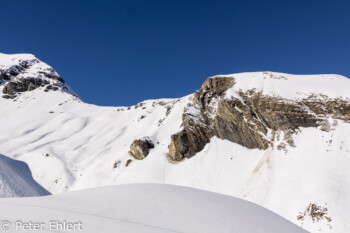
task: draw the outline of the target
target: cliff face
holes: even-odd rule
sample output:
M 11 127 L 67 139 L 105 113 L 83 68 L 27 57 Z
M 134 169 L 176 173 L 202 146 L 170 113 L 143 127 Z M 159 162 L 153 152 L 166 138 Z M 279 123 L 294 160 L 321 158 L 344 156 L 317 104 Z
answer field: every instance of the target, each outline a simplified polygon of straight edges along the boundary
M 190 158 L 203 149 L 213 136 L 234 142 L 251 149 L 255 148 L 264 149 L 273 146 L 276 135 L 277 136 L 283 135 L 283 142 L 275 146 L 279 149 L 284 149 L 286 144 L 294 147 L 293 135 L 301 127 L 318 127 L 322 130 L 328 131 L 331 126 L 329 119 L 341 120 L 350 123 L 350 100 L 341 98 L 331 98 L 325 95 L 312 93 L 306 97 L 290 99 L 281 96 L 264 94 L 261 90 L 254 88 L 244 90 L 234 87 L 237 81 L 234 77 L 216 76 L 206 80 L 200 89 L 194 94 L 193 103 L 189 105 L 184 109 L 183 118 L 183 130 L 171 136 L 171 142 L 169 148 L 169 155 L 172 160 L 179 161 L 185 157 Z M 226 93 L 230 91 L 231 94 Z
M 200 90 L 195 93 L 193 97 L 193 104 L 185 108 L 182 118 L 183 118 L 183 130 L 180 132 L 171 136 L 171 143 L 169 147 L 169 154 L 171 159 L 175 161 L 181 160 L 185 157 L 189 158 L 196 154 L 197 152 L 202 150 L 205 145 L 209 142 L 211 137 L 215 135 L 212 129 L 213 122 L 210 117 L 215 114 L 217 101 L 222 97 L 226 90 L 234 84 L 234 80 L 227 78 L 216 78 L 214 79 L 207 79 L 203 84 Z

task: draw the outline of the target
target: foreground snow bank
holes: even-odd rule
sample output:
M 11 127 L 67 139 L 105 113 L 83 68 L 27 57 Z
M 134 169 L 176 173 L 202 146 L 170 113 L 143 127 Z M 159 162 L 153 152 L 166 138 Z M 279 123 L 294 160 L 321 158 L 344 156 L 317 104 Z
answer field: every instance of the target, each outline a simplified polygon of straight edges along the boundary
M 36 196 L 49 195 L 50 193 L 46 190 L 39 184 L 33 179 L 31 172 L 27 164 L 21 161 L 16 160 L 12 159 L 0 154 L 0 197 L 23 197 Z
M 200 233 L 209 232 L 272 233 L 305 232 L 304 230 L 272 212 L 255 204 L 236 198 L 210 192 L 178 186 L 155 184 L 131 184 L 127 185 L 110 186 L 44 197 L 5 199 L 0 199 L 0 216 L 10 227 L 10 232 L 21 232 L 22 228 L 21 224 L 25 222 L 40 223 L 43 231 L 50 232 L 50 220 L 51 224 L 51 230 L 57 230 L 54 232 L 63 232 L 55 227 L 70 223 L 74 225 L 77 230 L 82 229 L 82 232 L 89 232 L 93 233 L 100 232 L 196 232 Z

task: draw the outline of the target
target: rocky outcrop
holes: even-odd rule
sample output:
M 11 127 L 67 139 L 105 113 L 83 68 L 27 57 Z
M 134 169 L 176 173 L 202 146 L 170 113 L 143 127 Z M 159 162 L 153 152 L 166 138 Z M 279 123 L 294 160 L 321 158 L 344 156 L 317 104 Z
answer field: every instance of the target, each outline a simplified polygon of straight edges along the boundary
M 254 112 L 250 110 L 247 106 L 241 106 L 242 110 L 239 109 L 240 103 L 238 100 L 225 100 L 219 103 L 217 112 L 213 120 L 211 129 L 214 135 L 220 138 L 229 140 L 244 146 L 248 148 L 253 148 L 266 149 L 269 144 L 263 135 L 266 135 L 267 131 L 266 127 L 263 122 L 258 119 Z M 242 109 L 246 108 L 245 111 Z
M 309 97 L 294 101 L 276 96 L 267 96 L 254 89 L 244 92 L 237 90 L 236 96 L 226 97 L 226 91 L 235 85 L 235 79 L 231 77 L 224 77 L 216 76 L 206 80 L 200 89 L 193 95 L 193 103 L 186 107 L 183 114 L 183 130 L 171 136 L 171 142 L 169 146 L 169 157 L 175 161 L 179 161 L 185 158 L 190 158 L 203 149 L 213 136 L 231 141 L 239 144 L 248 148 L 266 149 L 273 144 L 276 132 L 283 132 L 285 142 L 291 146 L 294 146 L 292 135 L 301 127 L 317 127 L 321 126 L 321 130 L 327 128 L 328 118 L 331 117 L 335 119 L 343 120 L 350 123 L 350 101 L 341 99 L 331 99 L 326 96 L 318 96 L 310 95 Z
M 144 160 L 142 159 L 146 158 L 149 153 L 150 149 L 154 148 L 154 144 L 148 139 L 136 139 L 138 140 L 134 140 L 130 147 L 130 152 L 129 150 L 130 155 L 139 160 Z
M 184 112 L 182 117 L 184 129 L 180 132 L 171 136 L 171 142 L 169 146 L 169 155 L 172 160 L 179 161 L 185 157 L 190 158 L 203 149 L 205 145 L 209 142 L 214 133 L 211 129 L 212 122 L 211 121 L 211 117 L 215 112 L 215 105 L 218 100 L 225 92 L 229 88 L 234 84 L 234 80 L 230 78 L 219 77 L 214 79 L 212 78 L 207 79 L 203 84 L 200 90 L 195 93 L 193 99 L 193 104 L 187 107 Z
M 22 92 L 31 91 L 39 87 L 45 87 L 46 85 L 45 91 L 64 89 L 67 90 L 65 83 L 62 77 L 57 74 L 53 69 L 44 63 L 35 58 L 28 60 L 19 60 L 19 63 L 11 66 L 5 69 L 0 69 L 0 84 L 4 85 L 3 90 L 4 98 L 15 98 L 18 94 Z
M 200 125 L 193 123 L 187 123 L 185 129 L 178 133 L 171 136 L 171 142 L 169 146 L 169 155 L 173 161 L 181 161 L 184 157 L 189 158 L 195 155 L 199 151 L 201 151 L 204 147 L 210 140 L 212 136 L 211 131 L 202 125 Z
M 35 89 L 41 86 L 44 86 L 50 83 L 46 80 L 44 80 L 37 78 L 24 78 L 16 82 L 9 82 L 4 86 L 3 93 L 6 94 L 12 94 L 17 92 L 21 92 L 30 91 Z
M 0 84 L 4 82 L 5 81 L 11 80 L 12 77 L 16 77 L 18 75 L 22 72 L 26 70 L 34 61 L 21 61 L 18 65 L 14 65 L 8 68 L 9 69 L 0 70 Z

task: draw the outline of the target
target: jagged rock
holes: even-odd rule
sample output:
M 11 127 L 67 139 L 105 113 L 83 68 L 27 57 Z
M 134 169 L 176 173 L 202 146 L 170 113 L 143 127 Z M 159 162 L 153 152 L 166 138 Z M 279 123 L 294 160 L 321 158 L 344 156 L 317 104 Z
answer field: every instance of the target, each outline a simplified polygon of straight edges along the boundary
M 0 84 L 5 81 L 11 80 L 10 79 L 10 75 L 9 75 L 4 72 L 0 70 Z
M 174 161 L 181 161 L 184 157 L 189 158 L 196 154 L 197 152 L 202 150 L 207 143 L 209 142 L 212 135 L 211 131 L 206 127 L 204 125 L 198 124 L 191 120 L 191 118 L 186 119 L 187 117 L 185 112 L 184 115 L 185 121 L 183 124 L 185 125 L 184 130 L 171 136 L 171 142 L 169 146 L 169 154 L 170 158 Z
M 137 139 L 131 144 L 129 154 L 130 152 L 130 155 L 139 160 L 146 158 L 149 153 L 150 149 L 154 148 L 154 145 L 150 140 L 146 139 L 145 140 Z
M 3 93 L 6 94 L 13 94 L 13 93 L 29 91 L 33 90 L 41 86 L 43 86 L 49 83 L 47 80 L 43 80 L 38 78 L 24 78 L 22 79 L 21 79 L 17 82 L 9 82 L 4 86 Z
M 44 91 L 47 92 L 51 90 L 56 91 L 60 89 L 54 84 L 55 85 L 48 84 L 50 85 L 47 85 Z
M 254 118 L 254 113 L 248 110 L 247 114 L 245 114 L 236 109 L 237 100 L 228 101 L 227 100 L 220 102 L 217 112 L 212 122 L 212 130 L 214 135 L 220 138 L 228 140 L 239 144 L 244 146 L 248 148 L 253 148 L 266 149 L 268 146 L 268 141 L 259 134 L 257 136 L 257 131 L 259 132 L 266 133 L 267 131 L 263 124 Z M 247 118 L 251 118 L 251 121 L 246 121 Z
M 0 69 L 0 84 L 5 85 L 2 91 L 5 95 L 2 97 L 7 98 L 15 98 L 17 93 L 31 91 L 39 87 L 47 86 L 45 91 L 53 90 L 53 91 L 61 89 L 66 90 L 68 89 L 64 86 L 65 83 L 62 77 L 59 76 L 53 69 L 53 68 L 40 61 L 34 57 L 24 58 L 28 60 L 23 60 L 19 59 L 17 64 L 4 68 Z
M 227 89 L 234 85 L 234 81 L 232 78 L 220 77 L 215 78 L 210 78 L 205 81 L 202 86 L 201 89 L 194 94 L 193 101 L 194 110 L 199 112 L 199 114 L 195 116 L 192 112 L 185 109 L 183 116 L 183 125 L 184 129 L 180 132 L 171 136 L 171 143 L 169 146 L 169 155 L 172 160 L 179 161 L 185 157 L 190 158 L 203 149 L 213 135 L 213 132 L 210 128 L 210 116 L 214 110 L 211 103 L 215 101 L 222 96 Z
M 241 91 L 237 91 L 238 97 L 225 98 L 225 92 L 236 84 L 234 77 L 224 77 L 216 76 L 206 80 L 200 90 L 196 91 L 193 97 L 193 104 L 185 108 L 183 115 L 183 130 L 171 136 L 171 142 L 169 146 L 169 157 L 175 161 L 181 161 L 184 157 L 190 158 L 203 149 L 212 136 L 231 141 L 239 144 L 248 148 L 266 149 L 273 144 L 275 132 L 284 131 L 284 139 L 290 146 L 294 146 L 292 135 L 299 127 L 318 127 L 324 125 L 324 121 L 328 121 L 328 117 L 343 120 L 350 123 L 350 101 L 341 99 L 330 99 L 324 95 L 322 101 L 314 96 L 302 99 L 298 101 L 292 101 L 276 96 L 267 96 L 256 90 L 252 89 L 244 93 Z
M 219 97 L 223 95 L 227 89 L 228 89 L 233 86 L 235 82 L 233 78 L 223 77 L 212 77 L 214 78 L 209 78 L 203 83 L 201 88 L 200 90 L 195 92 L 193 99 L 193 105 L 198 104 L 201 109 L 209 111 L 210 102 L 213 100 L 213 97 Z
M 11 95 L 3 95 L 2 97 L 6 99 L 10 99 L 15 98 Z

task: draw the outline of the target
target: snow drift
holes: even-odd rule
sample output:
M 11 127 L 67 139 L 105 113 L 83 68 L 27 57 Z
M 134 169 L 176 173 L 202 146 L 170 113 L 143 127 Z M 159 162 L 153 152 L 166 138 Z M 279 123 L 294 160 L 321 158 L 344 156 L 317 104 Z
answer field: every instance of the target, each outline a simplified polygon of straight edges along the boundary
M 204 233 L 208 232 L 272 233 L 302 233 L 306 231 L 266 209 L 254 204 L 236 198 L 190 188 L 166 185 L 146 184 L 134 184 L 132 185 L 120 185 L 86 190 L 45 197 L 20 199 L 0 199 L 0 215 L 12 224 L 12 228 L 7 232 L 18 232 L 22 227 L 17 221 L 37 223 L 43 223 L 41 231 L 25 231 L 29 232 L 50 232 L 55 230 L 56 225 L 52 224 L 50 229 L 50 221 L 60 222 L 75 223 L 77 228 L 80 221 L 82 232 L 91 233 L 101 232 L 105 233 L 114 232 L 147 233 L 164 232 L 181 232 Z M 58 232 L 69 232 L 68 230 Z
M 12 159 L 0 154 L 0 197 L 25 197 L 36 196 L 49 195 L 50 193 L 46 190 L 33 179 L 31 172 L 27 164 L 23 162 Z

